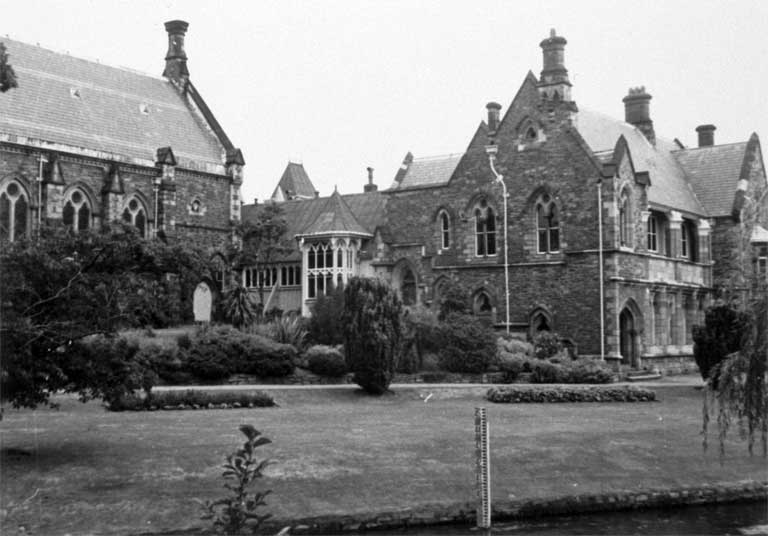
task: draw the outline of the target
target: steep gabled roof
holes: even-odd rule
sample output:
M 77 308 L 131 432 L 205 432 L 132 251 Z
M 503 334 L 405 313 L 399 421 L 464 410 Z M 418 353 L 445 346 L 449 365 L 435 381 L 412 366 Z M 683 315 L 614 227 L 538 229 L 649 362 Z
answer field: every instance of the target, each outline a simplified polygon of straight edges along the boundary
M 371 237 L 373 233 L 365 229 L 359 222 L 347 204 L 336 189 L 331 196 L 325 200 L 325 205 L 315 219 L 304 229 L 295 236 L 329 236 L 333 235 L 362 236 Z
M 404 175 L 400 181 L 396 181 L 391 185 L 389 190 L 400 190 L 412 188 L 433 187 L 446 185 L 450 180 L 464 153 L 432 157 L 414 158 L 405 171 Z
M 315 197 L 315 188 L 310 179 L 302 163 L 289 162 L 286 167 L 282 176 L 271 197 L 274 200 L 287 200 L 296 197 L 300 198 L 311 199 Z
M 679 150 L 673 153 L 686 171 L 699 198 L 711 216 L 717 217 L 731 215 L 738 182 L 740 180 L 748 142 L 737 143 Z
M 648 172 L 651 185 L 648 189 L 648 198 L 650 203 L 655 204 L 693 214 L 705 216 L 707 212 L 700 202 L 686 176 L 685 172 L 672 153 L 680 147 L 673 142 L 656 136 L 656 146 L 652 145 L 640 131 L 630 124 L 593 111 L 581 109 L 575 115 L 573 124 L 589 146 L 599 157 L 611 154 L 621 136 L 625 138 L 636 172 Z
M 37 139 L 52 143 L 110 153 L 128 158 L 154 162 L 158 147 L 172 147 L 180 166 L 220 172 L 223 168 L 227 149 L 205 121 L 168 80 L 70 56 L 3 37 L 18 80 L 18 87 L 0 95 L 0 134 Z

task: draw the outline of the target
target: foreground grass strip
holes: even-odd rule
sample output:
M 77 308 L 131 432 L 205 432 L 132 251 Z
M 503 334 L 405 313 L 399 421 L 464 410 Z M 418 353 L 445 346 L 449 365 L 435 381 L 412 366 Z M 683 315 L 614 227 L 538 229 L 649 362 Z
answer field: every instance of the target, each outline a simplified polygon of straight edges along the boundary
M 113 411 L 139 411 L 163 409 L 167 410 L 184 409 L 217 409 L 267 407 L 276 405 L 273 398 L 265 393 L 260 391 L 241 392 L 233 391 L 208 392 L 200 390 L 187 390 L 185 391 L 165 391 L 154 393 L 149 397 L 144 397 L 136 395 L 110 404 L 109 409 Z
M 630 386 L 622 387 L 590 386 L 584 387 L 562 386 L 511 386 L 509 387 L 495 387 L 488 390 L 486 397 L 489 401 L 496 403 L 535 403 L 580 402 L 647 402 L 656 400 L 655 392 L 648 389 Z

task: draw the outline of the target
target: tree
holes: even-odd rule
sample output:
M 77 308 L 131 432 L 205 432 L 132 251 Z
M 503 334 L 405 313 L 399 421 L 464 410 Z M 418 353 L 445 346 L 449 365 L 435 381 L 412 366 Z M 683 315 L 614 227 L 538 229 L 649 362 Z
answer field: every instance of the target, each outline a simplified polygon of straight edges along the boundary
M 703 418 L 704 449 L 707 449 L 709 421 L 712 415 L 716 415 L 721 460 L 725 453 L 725 443 L 733 423 L 737 424 L 740 437 L 747 442 L 748 451 L 752 455 L 756 437 L 760 437 L 763 457 L 768 456 L 768 343 L 768 282 L 765 274 L 760 272 L 756 263 L 750 262 L 750 252 L 754 251 L 751 241 L 752 232 L 756 224 L 766 225 L 768 221 L 768 189 L 764 183 L 755 188 L 750 199 L 746 197 L 738 217 L 738 264 L 728 283 L 721 292 L 726 301 L 741 309 L 748 320 L 738 350 L 726 356 L 710 371 L 705 390 Z
M 332 346 L 344 343 L 344 326 L 342 316 L 344 308 L 344 288 L 342 284 L 329 290 L 328 294 L 320 294 L 311 308 L 312 313 L 309 322 L 309 335 L 313 343 Z
M 471 307 L 469 291 L 458 281 L 454 279 L 450 279 L 440 287 L 439 308 L 438 320 L 442 321 L 448 316 L 453 313 L 462 314 L 471 314 Z
M 745 312 L 727 304 L 719 304 L 708 309 L 705 315 L 705 326 L 693 326 L 694 357 L 704 380 L 712 379 L 712 384 L 716 389 L 719 370 L 718 365 L 729 355 L 741 349 L 750 323 L 750 316 Z
M 255 218 L 242 223 L 237 230 L 241 243 L 234 251 L 232 257 L 235 268 L 253 267 L 257 274 L 292 252 L 294 248 L 287 236 L 287 226 L 282 207 L 275 203 L 270 203 L 263 206 L 258 212 Z M 264 279 L 258 276 L 257 281 L 259 297 L 263 309 L 265 305 L 264 292 Z
M 0 92 L 6 92 L 12 88 L 18 87 L 15 73 L 13 68 L 10 64 L 8 58 L 9 56 L 6 51 L 6 47 L 3 42 L 0 42 Z
M 385 283 L 377 279 L 355 277 L 350 280 L 344 291 L 344 302 L 343 323 L 345 327 L 345 356 L 348 368 L 354 373 L 354 381 L 367 392 L 373 394 L 382 394 L 387 391 L 394 375 L 399 357 L 402 350 L 403 314 L 403 306 L 396 292 Z
M 95 335 L 114 336 L 120 328 L 142 325 L 147 304 L 155 299 L 152 295 L 171 274 L 180 277 L 204 270 L 199 254 L 182 246 L 144 240 L 133 227 L 116 222 L 97 231 L 74 232 L 61 226 L 42 228 L 38 237 L 2 244 L 0 259 L 3 275 L 0 281 L 2 325 L 0 329 L 0 389 L 2 398 L 16 406 L 34 407 L 48 402 L 51 393 L 60 390 L 80 393 L 83 398 L 119 391 L 116 381 L 130 387 L 140 386 L 145 379 L 141 363 L 133 361 L 134 352 L 121 350 L 125 363 L 106 363 L 102 356 L 84 351 L 80 343 Z

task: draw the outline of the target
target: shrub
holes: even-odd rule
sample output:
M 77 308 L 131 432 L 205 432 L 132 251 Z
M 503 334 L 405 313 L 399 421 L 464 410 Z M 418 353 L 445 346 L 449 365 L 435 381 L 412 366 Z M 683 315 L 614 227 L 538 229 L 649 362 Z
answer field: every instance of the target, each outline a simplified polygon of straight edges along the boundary
M 552 332 L 546 331 L 540 331 L 533 338 L 534 356 L 539 359 L 546 359 L 556 355 L 563 350 L 563 346 L 558 336 Z
M 492 330 L 483 324 L 475 316 L 453 313 L 447 316 L 441 328 L 443 344 L 438 354 L 441 368 L 453 372 L 462 372 L 475 373 L 484 372 L 493 361 L 496 353 L 495 337 Z
M 531 366 L 533 375 L 532 380 L 533 383 L 567 383 L 565 380 L 567 376 L 563 366 L 543 360 L 536 360 Z
M 299 352 L 304 348 L 308 332 L 306 326 L 306 321 L 301 317 L 297 315 L 283 315 L 272 320 L 269 325 L 269 332 L 272 339 L 279 343 L 293 345 Z
M 505 382 L 513 382 L 518 377 L 520 373 L 524 372 L 525 366 L 529 359 L 524 355 L 512 353 L 503 350 L 498 353 L 498 362 L 499 370 L 505 374 Z
M 438 320 L 444 321 L 450 314 L 469 314 L 471 311 L 471 302 L 469 292 L 457 280 L 449 280 L 440 287 L 439 306 Z
M 232 345 L 232 357 L 235 361 L 234 372 L 257 375 L 263 377 L 282 377 L 291 374 L 295 368 L 294 362 L 297 356 L 296 350 L 292 345 L 278 343 L 266 338 L 255 335 L 243 335 L 241 339 Z
M 311 316 L 309 320 L 308 331 L 308 336 L 314 344 L 322 344 L 332 346 L 344 343 L 344 326 L 342 322 L 342 317 L 344 309 L 344 290 L 343 286 L 338 286 L 328 293 L 324 295 L 319 295 L 311 309 Z
M 342 316 L 345 338 L 345 357 L 348 368 L 354 372 L 354 381 L 368 393 L 379 394 L 386 392 L 393 377 L 402 348 L 402 304 L 397 294 L 385 283 L 379 280 L 355 277 L 351 279 L 344 291 L 344 311 Z
M 526 341 L 510 336 L 502 335 L 497 340 L 497 346 L 499 350 L 512 354 L 526 356 L 533 356 L 533 345 Z
M 404 324 L 405 330 L 403 355 L 398 365 L 398 372 L 407 373 L 412 373 L 423 369 L 425 355 L 437 352 L 441 345 L 441 339 L 440 324 L 436 314 L 431 310 L 418 304 L 405 311 L 404 318 Z
M 423 356 L 421 366 L 421 370 L 427 372 L 435 372 L 440 370 L 439 362 L 439 358 L 437 354 L 433 353 L 427 353 Z
M 249 326 L 256 317 L 256 311 L 248 289 L 240 284 L 235 284 L 227 293 L 225 297 L 223 314 L 225 319 L 237 328 Z
M 536 403 L 559 402 L 650 402 L 656 399 L 655 392 L 647 389 L 632 386 L 622 387 L 615 387 L 593 386 L 580 388 L 566 387 L 543 387 L 495 387 L 488 390 L 486 397 L 490 402 L 499 403 Z
M 706 310 L 704 327 L 694 325 L 692 333 L 694 344 L 694 357 L 698 366 L 703 379 L 707 380 L 712 375 L 713 383 L 716 387 L 719 367 L 717 367 L 729 354 L 739 351 L 742 346 L 743 340 L 748 331 L 750 323 L 749 314 L 728 305 L 717 305 Z
M 347 370 L 345 359 L 341 351 L 337 348 L 324 345 L 316 345 L 309 348 L 305 353 L 305 357 L 308 362 L 308 367 L 310 371 L 321 376 L 338 377 L 346 374 Z
M 566 361 L 562 366 L 565 372 L 565 377 L 561 380 L 563 383 L 584 384 L 598 384 L 609 383 L 614 380 L 614 375 L 612 370 L 604 363 L 600 361 L 586 360 Z
M 177 336 L 176 341 L 177 347 L 181 349 L 189 349 L 192 343 L 192 339 L 188 333 L 184 333 Z
M 187 390 L 185 391 L 168 391 L 152 392 L 150 396 L 142 397 L 138 395 L 133 395 L 109 404 L 108 409 L 112 411 L 141 411 L 153 408 L 158 409 L 170 407 L 176 409 L 181 406 L 203 409 L 212 404 L 218 406 L 222 404 L 232 405 L 237 404 L 242 407 L 267 407 L 276 405 L 271 396 L 259 391 L 249 392 L 227 391 L 208 392 L 199 390 Z

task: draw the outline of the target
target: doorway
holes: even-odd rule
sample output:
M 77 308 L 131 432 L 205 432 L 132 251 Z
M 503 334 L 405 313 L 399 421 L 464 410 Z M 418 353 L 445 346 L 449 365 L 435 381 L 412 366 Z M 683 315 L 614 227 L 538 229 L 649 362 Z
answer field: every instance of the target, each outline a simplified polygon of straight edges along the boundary
M 619 320 L 620 334 L 620 350 L 623 365 L 628 365 L 633 368 L 638 368 L 639 365 L 637 353 L 637 332 L 634 315 L 628 308 L 624 308 L 620 314 Z

